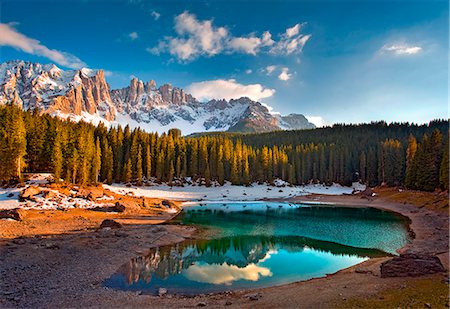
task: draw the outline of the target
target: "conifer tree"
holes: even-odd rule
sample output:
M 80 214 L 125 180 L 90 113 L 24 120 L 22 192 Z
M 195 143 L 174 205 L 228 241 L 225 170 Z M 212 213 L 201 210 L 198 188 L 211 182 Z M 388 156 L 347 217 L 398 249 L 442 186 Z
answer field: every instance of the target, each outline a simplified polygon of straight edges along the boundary
M 138 150 L 136 166 L 137 171 L 136 173 L 136 177 L 137 185 L 140 186 L 142 185 L 143 170 L 142 167 L 142 147 L 139 143 Z
M 61 148 L 61 143 L 60 138 L 61 140 L 61 134 L 57 134 L 54 145 L 53 149 L 52 158 L 54 181 L 57 183 L 59 183 L 62 176 L 63 162 L 63 154 Z
M 417 141 L 415 137 L 411 135 L 410 134 L 408 141 L 408 146 L 406 152 L 406 167 L 405 186 L 408 188 L 414 188 L 416 175 L 416 169 L 414 165 L 414 160 L 417 150 Z
M 145 158 L 145 175 L 147 180 L 149 180 L 151 178 L 152 172 L 152 167 L 151 156 L 150 145 L 148 144 L 146 145 Z
M 447 137 L 447 142 L 446 142 L 440 166 L 440 171 L 439 180 L 441 189 L 449 191 L 449 154 L 449 140 Z M 448 138 L 448 133 L 447 136 Z
M 99 138 L 97 136 L 95 144 L 95 152 L 94 159 L 92 163 L 93 175 L 93 179 L 95 184 L 98 183 L 100 174 L 102 158 L 102 154 L 101 151 Z
M 0 118 L 0 180 L 5 182 L 12 179 L 21 180 L 22 176 L 22 171 L 25 165 L 24 158 L 26 151 L 26 129 L 22 114 L 19 108 L 13 107 L 3 109 Z

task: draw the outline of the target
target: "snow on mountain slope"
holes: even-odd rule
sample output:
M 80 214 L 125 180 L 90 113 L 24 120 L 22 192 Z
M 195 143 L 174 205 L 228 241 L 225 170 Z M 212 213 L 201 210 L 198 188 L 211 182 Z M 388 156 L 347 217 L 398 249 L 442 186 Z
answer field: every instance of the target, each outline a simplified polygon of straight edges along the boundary
M 102 122 L 108 125 L 128 125 L 132 128 L 139 127 L 147 131 L 165 132 L 172 128 L 180 128 L 183 134 L 210 131 L 258 132 L 285 129 L 301 129 L 315 127 L 302 115 L 291 115 L 284 117 L 270 113 L 266 106 L 244 97 L 230 100 L 212 100 L 208 102 L 200 102 L 182 89 L 165 84 L 158 88 L 153 80 L 145 83 L 135 78 L 131 80 L 129 86 L 121 89 L 110 90 L 102 70 L 81 69 L 64 71 L 52 64 L 45 65 L 21 61 L 11 61 L 0 64 L 0 104 L 15 104 L 26 110 L 37 108 L 44 112 L 74 121 L 82 120 L 96 124 Z

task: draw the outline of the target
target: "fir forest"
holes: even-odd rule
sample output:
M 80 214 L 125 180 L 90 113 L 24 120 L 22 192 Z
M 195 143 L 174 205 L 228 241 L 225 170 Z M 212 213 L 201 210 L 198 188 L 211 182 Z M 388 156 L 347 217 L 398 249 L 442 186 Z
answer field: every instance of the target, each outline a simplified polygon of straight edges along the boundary
M 75 123 L 46 115 L 40 115 L 38 111 L 23 112 L 17 108 L 9 106 L 0 109 L 2 150 L 1 157 L 2 166 L 1 175 L 2 182 L 21 181 L 21 172 L 52 172 L 56 180 L 82 185 L 102 183 L 125 182 L 142 186 L 146 180 L 155 179 L 160 182 L 171 182 L 189 177 L 195 180 L 202 179 L 207 187 L 214 181 L 223 186 L 225 179 L 235 185 L 248 185 L 255 182 L 270 182 L 278 178 L 292 185 L 306 184 L 310 182 L 350 184 L 355 181 L 367 182 L 371 186 L 385 184 L 389 186 L 404 186 L 409 189 L 431 191 L 438 189 L 448 189 L 448 146 L 449 140 L 448 121 L 436 120 L 421 126 L 404 123 L 387 124 L 383 122 L 357 125 L 342 125 L 306 131 L 283 131 L 255 134 L 214 133 L 196 137 L 182 137 L 180 129 L 171 129 L 165 134 L 147 133 L 137 129 L 131 131 L 128 126 L 108 129 L 102 125 L 96 127 L 83 122 Z

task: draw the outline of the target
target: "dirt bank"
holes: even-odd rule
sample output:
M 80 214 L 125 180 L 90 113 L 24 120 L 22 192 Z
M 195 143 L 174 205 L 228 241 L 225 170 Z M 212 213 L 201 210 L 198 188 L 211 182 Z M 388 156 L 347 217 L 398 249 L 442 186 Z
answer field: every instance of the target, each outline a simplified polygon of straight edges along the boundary
M 14 232 L 3 233 L 0 248 L 0 307 L 150 307 L 154 308 L 207 306 L 218 307 L 222 306 L 252 308 L 294 307 L 300 308 L 365 307 L 443 307 L 448 303 L 448 287 L 447 274 L 438 274 L 414 278 L 380 278 L 380 264 L 390 258 L 377 258 L 326 277 L 277 287 L 190 297 L 169 295 L 162 297 L 114 290 L 102 287 L 102 281 L 110 276 L 124 263 L 133 257 L 142 254 L 147 248 L 178 242 L 190 237 L 195 237 L 195 231 L 192 227 L 154 224 L 167 219 L 168 214 L 155 213 L 150 216 L 145 214 L 125 215 L 119 218 L 115 215 L 78 210 L 78 212 L 30 213 L 28 222 L 36 227 L 24 227 L 21 233 L 19 224 L 10 229 L 25 238 L 5 239 L 14 236 Z M 348 207 L 374 207 L 401 213 L 411 219 L 411 227 L 416 236 L 413 242 L 399 251 L 403 252 L 424 253 L 438 255 L 448 271 L 448 213 L 416 206 L 393 200 L 383 196 L 368 200 L 353 196 L 328 196 L 316 195 L 292 199 L 297 202 L 304 200 L 344 205 Z M 124 227 L 117 230 L 98 230 L 97 225 L 107 217 L 123 221 Z M 0 226 L 2 233 L 5 226 L 12 222 L 8 221 Z M 68 234 L 57 234 L 69 230 Z M 39 235 L 34 237 L 33 230 Z

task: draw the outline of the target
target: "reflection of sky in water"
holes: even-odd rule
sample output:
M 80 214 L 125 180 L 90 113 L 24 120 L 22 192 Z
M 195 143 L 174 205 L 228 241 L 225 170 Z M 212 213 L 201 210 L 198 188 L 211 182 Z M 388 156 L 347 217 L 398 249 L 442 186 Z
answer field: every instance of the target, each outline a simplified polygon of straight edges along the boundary
M 258 281 L 262 277 L 272 276 L 272 273 L 269 268 L 258 266 L 252 263 L 242 268 L 240 268 L 234 265 L 229 265 L 226 263 L 218 265 L 219 264 L 212 264 L 198 263 L 190 266 L 187 270 L 183 271 L 183 275 L 190 280 L 198 282 L 208 283 L 217 285 L 220 284 L 231 285 L 235 281 L 241 280 L 254 281 Z
M 359 263 L 373 256 L 382 256 L 386 254 L 378 249 L 395 250 L 407 241 L 407 231 L 404 223 L 398 216 L 372 209 L 344 210 L 337 208 L 297 207 L 286 204 L 282 207 L 274 207 L 271 203 L 246 204 L 251 210 L 221 212 L 218 205 L 191 207 L 176 219 L 185 223 L 216 227 L 222 231 L 218 238 L 209 240 L 188 240 L 178 244 L 152 249 L 148 255 L 135 258 L 120 268 L 118 272 L 105 282 L 106 286 L 127 290 L 140 290 L 155 292 L 161 287 L 167 288 L 171 293 L 193 294 L 238 289 L 264 287 L 324 276 Z M 242 207 L 244 204 L 238 204 L 229 207 Z M 388 244 L 381 248 L 375 244 Z

